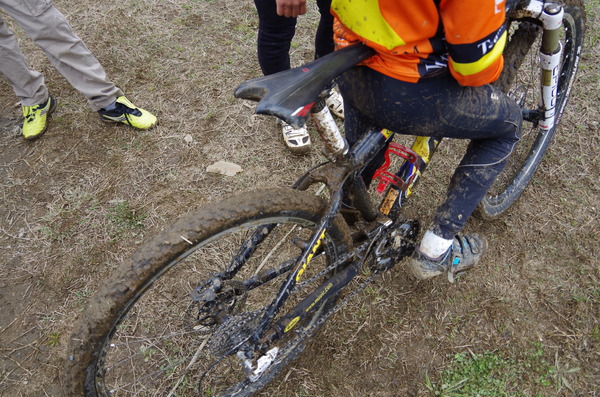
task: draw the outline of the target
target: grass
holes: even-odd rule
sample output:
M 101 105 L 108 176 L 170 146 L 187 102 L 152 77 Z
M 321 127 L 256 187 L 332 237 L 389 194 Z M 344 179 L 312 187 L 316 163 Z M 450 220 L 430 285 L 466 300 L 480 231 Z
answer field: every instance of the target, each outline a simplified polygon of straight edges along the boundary
M 144 229 L 144 220 L 146 216 L 143 212 L 133 209 L 127 201 L 120 201 L 113 204 L 108 210 L 107 217 L 112 224 L 114 229 L 113 232 L 115 237 L 121 236 L 125 233 L 130 232 L 135 232 Z
M 584 56 L 591 56 L 598 55 L 591 53 L 592 50 L 600 45 L 600 31 L 597 27 L 598 20 L 600 19 L 600 0 L 585 0 L 584 3 L 586 13 L 587 23 L 585 34 L 585 47 Z M 589 67 L 587 64 L 583 67 Z M 596 77 L 595 75 L 597 82 L 597 74 Z
M 551 394 L 553 390 L 560 390 L 563 385 L 570 385 L 567 379 L 567 375 L 577 371 L 570 370 L 562 371 L 563 376 L 557 376 L 558 370 L 544 359 L 543 345 L 534 342 L 533 348 L 525 353 L 515 358 L 512 354 L 506 354 L 499 351 L 494 352 L 486 351 L 482 353 L 464 352 L 455 354 L 442 372 L 436 384 L 427 375 L 425 385 L 433 396 L 447 397 L 470 396 L 516 397 L 527 396 L 542 396 Z M 529 387 L 523 387 L 523 379 L 530 379 Z
M 51 347 L 55 347 L 59 345 L 60 341 L 61 334 L 60 331 L 53 331 L 47 335 L 46 344 L 47 346 Z

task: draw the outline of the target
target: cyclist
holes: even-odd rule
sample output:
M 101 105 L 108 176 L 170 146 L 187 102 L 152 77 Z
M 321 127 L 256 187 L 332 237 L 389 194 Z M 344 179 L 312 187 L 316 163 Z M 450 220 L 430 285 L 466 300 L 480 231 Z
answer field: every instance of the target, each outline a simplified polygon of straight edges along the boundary
M 292 39 L 295 35 L 296 17 L 306 12 L 306 2 L 299 2 L 295 0 L 254 0 L 259 19 L 259 24 L 257 46 L 258 58 L 263 74 L 268 75 L 290 69 L 290 59 L 289 52 Z M 333 17 L 330 12 L 331 0 L 316 0 L 320 15 L 320 19 L 315 38 L 315 58 L 323 56 L 335 50 L 332 33 Z M 305 126 L 297 129 L 286 123 L 280 121 L 285 144 L 292 153 L 303 154 L 309 150 L 311 143 L 309 134 Z M 330 109 L 339 117 L 343 118 L 343 100 L 340 94 L 335 90 L 331 90 L 330 95 L 326 98 L 326 102 Z
M 487 246 L 484 236 L 477 234 L 459 234 L 467 220 L 501 171 L 519 138 L 522 115 L 517 103 L 490 84 L 498 78 L 503 68 L 502 52 L 506 41 L 505 0 L 366 0 L 358 2 L 349 0 L 332 0 L 332 13 L 335 17 L 334 38 L 338 48 L 360 41 L 376 50 L 376 55 L 344 74 L 339 83 L 345 102 L 345 134 L 350 144 L 356 142 L 359 133 L 374 128 L 385 128 L 403 134 L 469 139 L 470 143 L 450 182 L 445 200 L 437 210 L 431 228 L 427 230 L 409 262 L 409 266 L 416 278 L 425 279 L 447 272 L 453 274 L 470 268 L 478 263 Z M 379 160 L 369 165 L 362 175 L 368 184 L 377 167 L 383 162 L 382 153 Z

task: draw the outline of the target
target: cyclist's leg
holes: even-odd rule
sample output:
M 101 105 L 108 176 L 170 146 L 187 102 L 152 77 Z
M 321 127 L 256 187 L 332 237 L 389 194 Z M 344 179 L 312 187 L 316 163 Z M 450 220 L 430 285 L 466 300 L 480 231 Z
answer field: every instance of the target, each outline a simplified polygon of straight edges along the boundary
M 460 87 L 460 96 L 449 95 L 438 103 L 438 113 L 441 124 L 440 129 L 447 137 L 470 137 L 471 141 L 463 158 L 452 177 L 444 203 L 439 207 L 434 220 L 434 233 L 447 239 L 452 239 L 463 227 L 467 220 L 505 166 L 508 158 L 519 139 L 520 129 L 522 120 L 521 111 L 517 104 L 493 86 L 479 87 Z
M 440 224 L 443 237 L 448 238 L 460 230 L 503 166 L 518 139 L 521 113 L 517 104 L 492 86 L 476 87 L 460 87 L 449 74 L 415 83 L 407 83 L 384 75 L 366 67 L 357 67 L 346 73 L 339 84 L 347 104 L 348 119 L 345 123 L 346 138 L 353 144 L 365 130 L 365 126 L 374 126 L 405 134 L 468 139 L 472 140 L 450 186 L 446 202 L 436 218 Z
M 455 171 L 450 182 L 445 200 L 436 212 L 432 228 L 426 234 L 410 259 L 409 266 L 412 272 L 417 278 L 426 279 L 448 271 L 450 281 L 453 281 L 453 274 L 467 270 L 477 264 L 485 252 L 487 245 L 485 237 L 477 234 L 458 235 L 462 228 L 504 167 L 519 137 L 522 118 L 520 109 L 515 102 L 490 85 L 482 87 L 459 87 L 459 96 L 449 95 L 438 103 L 438 115 L 443 124 L 440 128 L 447 136 L 452 132 L 458 136 L 465 133 L 472 138 L 462 161 Z
M 522 114 L 516 103 L 491 86 L 477 87 L 461 87 L 448 74 L 416 83 L 405 83 L 361 66 L 345 74 L 340 85 L 347 103 L 347 112 L 353 117 L 345 123 L 348 140 L 354 142 L 357 135 L 365 131 L 362 126 L 369 124 L 401 133 L 465 139 L 471 139 L 471 143 L 450 184 L 444 204 L 437 210 L 431 235 L 436 235 L 445 241 L 446 253 L 450 252 L 452 245 L 458 246 L 462 239 L 454 244 L 454 236 L 460 231 L 475 208 L 502 169 L 518 138 Z M 466 255 L 474 265 L 481 255 Z M 483 246 L 485 242 L 479 241 L 472 244 Z

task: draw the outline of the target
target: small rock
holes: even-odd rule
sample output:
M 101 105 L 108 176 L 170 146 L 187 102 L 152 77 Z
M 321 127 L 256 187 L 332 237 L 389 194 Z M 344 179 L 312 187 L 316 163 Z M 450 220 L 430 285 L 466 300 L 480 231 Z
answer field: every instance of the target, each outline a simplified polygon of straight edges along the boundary
M 242 171 L 242 167 L 234 163 L 227 162 L 223 161 L 220 161 L 208 166 L 206 170 L 208 172 L 220 174 L 228 176 L 233 176 Z

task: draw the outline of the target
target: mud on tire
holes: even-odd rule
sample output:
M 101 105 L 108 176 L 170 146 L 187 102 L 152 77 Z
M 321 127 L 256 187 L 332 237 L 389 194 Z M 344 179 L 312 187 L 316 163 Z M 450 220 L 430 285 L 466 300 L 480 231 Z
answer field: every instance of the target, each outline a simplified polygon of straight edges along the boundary
M 219 329 L 219 324 L 199 324 L 197 304 L 191 297 L 194 289 L 218 271 L 223 271 L 242 243 L 258 227 L 276 225 L 266 240 L 253 249 L 246 263 L 234 278 L 244 282 L 257 273 L 298 257 L 302 243 L 308 239 L 325 206 L 323 199 L 308 193 L 285 189 L 273 189 L 246 194 L 220 202 L 186 215 L 139 250 L 103 284 L 77 322 L 69 343 L 65 377 L 66 395 L 104 396 L 153 395 L 166 396 L 171 391 L 181 395 L 197 395 L 200 376 L 215 362 L 221 367 L 209 371 L 203 383 L 204 392 L 214 396 L 227 389 L 226 395 L 249 395 L 261 388 L 304 349 L 308 338 L 289 332 L 290 336 L 279 342 L 280 353 L 276 361 L 258 381 L 251 383 L 234 370 L 240 367 L 237 357 L 214 357 L 203 348 L 212 333 Z M 257 313 L 272 301 L 287 273 L 228 302 L 226 318 L 247 318 L 238 313 Z M 328 230 L 320 251 L 311 261 L 310 272 L 317 273 L 351 245 L 346 224 L 338 217 Z M 311 318 L 296 328 L 310 327 L 329 305 L 324 301 Z

